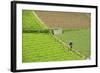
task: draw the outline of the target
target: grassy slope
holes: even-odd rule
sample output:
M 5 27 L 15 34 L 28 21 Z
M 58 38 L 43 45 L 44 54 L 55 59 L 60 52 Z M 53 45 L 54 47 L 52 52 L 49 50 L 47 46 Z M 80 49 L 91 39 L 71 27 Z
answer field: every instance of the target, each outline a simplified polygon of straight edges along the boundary
M 34 11 L 28 10 L 23 10 L 22 14 L 22 18 L 23 20 L 22 21 L 23 25 L 23 29 L 41 29 L 44 28 L 42 29 L 48 28 L 39 20 L 38 19 L 38 18 L 35 13 Z
M 49 34 L 47 33 L 48 34 L 42 33 L 24 33 L 23 31 L 23 43 L 22 56 L 23 56 L 22 58 L 23 62 L 37 62 L 52 61 L 56 61 L 67 60 L 71 60 L 81 59 L 83 58 L 79 58 L 81 57 L 77 55 L 77 54 L 67 50 L 67 47 L 65 50 L 63 47 L 63 45 L 62 45 L 58 42 Z M 41 22 L 39 21 L 36 15 L 36 14 L 31 11 L 23 10 L 23 21 L 22 19 L 23 23 L 23 29 L 43 29 L 48 28 Z
M 74 53 L 70 51 L 68 51 L 67 47 L 65 50 L 63 47 L 60 43 L 55 40 L 55 38 L 54 38 L 48 33 L 49 34 L 45 33 L 24 33 L 23 36 L 23 48 L 22 52 L 23 56 L 23 62 L 39 62 L 54 61 L 61 61 L 68 60 L 72 60 L 83 59 L 75 53 Z
M 75 30 L 68 30 L 67 32 L 67 30 L 62 34 L 64 35 L 57 36 L 64 41 L 66 43 L 67 42 L 68 44 L 68 41 L 73 41 L 73 48 L 80 52 L 82 54 L 86 56 L 87 57 L 91 56 L 90 55 L 90 30 L 88 29 L 80 29 L 82 30 L 79 29 Z

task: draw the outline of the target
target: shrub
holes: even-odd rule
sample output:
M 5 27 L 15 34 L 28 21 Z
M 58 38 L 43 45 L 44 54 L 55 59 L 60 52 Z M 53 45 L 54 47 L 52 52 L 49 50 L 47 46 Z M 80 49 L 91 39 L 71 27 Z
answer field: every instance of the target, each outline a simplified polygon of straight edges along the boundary
M 48 29 L 24 29 L 23 32 L 26 33 L 34 33 L 32 32 L 37 33 L 50 33 L 50 30 Z

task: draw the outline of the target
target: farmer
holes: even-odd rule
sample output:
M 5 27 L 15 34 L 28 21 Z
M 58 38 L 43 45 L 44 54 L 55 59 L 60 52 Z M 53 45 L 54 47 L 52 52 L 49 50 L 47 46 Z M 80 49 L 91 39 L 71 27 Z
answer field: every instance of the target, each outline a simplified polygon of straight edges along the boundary
M 71 40 L 68 45 L 70 50 L 72 50 L 73 46 L 73 42 Z

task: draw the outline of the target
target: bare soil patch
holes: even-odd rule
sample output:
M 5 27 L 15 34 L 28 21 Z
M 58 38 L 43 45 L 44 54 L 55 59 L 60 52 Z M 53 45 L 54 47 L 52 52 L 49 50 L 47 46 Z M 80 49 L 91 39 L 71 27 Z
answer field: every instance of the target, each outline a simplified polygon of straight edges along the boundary
M 66 28 L 70 28 L 68 29 L 73 28 L 89 28 L 91 23 L 90 22 L 91 18 L 90 20 L 91 16 L 89 13 L 83 13 L 69 12 L 62 12 L 48 11 L 35 11 L 40 19 L 49 27 L 53 28 L 57 27 Z

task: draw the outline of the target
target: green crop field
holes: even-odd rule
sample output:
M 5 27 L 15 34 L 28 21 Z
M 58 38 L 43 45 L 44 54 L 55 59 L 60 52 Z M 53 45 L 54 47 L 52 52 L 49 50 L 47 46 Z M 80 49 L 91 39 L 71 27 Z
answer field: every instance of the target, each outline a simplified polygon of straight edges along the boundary
M 23 30 L 28 29 L 46 29 L 47 28 L 42 21 L 40 21 L 38 17 L 35 13 L 34 11 L 28 10 L 23 10 L 22 15 L 22 20 L 23 26 Z
M 70 30 L 64 30 L 64 33 L 61 35 L 57 36 L 57 37 L 66 43 L 68 43 L 70 41 L 74 42 L 73 43 L 73 49 L 77 50 L 79 52 L 87 58 L 89 58 L 90 54 L 90 29 L 74 29 Z
M 70 51 L 69 52 L 68 47 L 63 47 L 65 46 L 58 41 L 59 40 L 61 40 L 66 43 L 66 41 L 72 40 L 74 44 L 74 49 L 77 49 L 80 53 L 84 54 L 84 55 L 89 57 L 90 53 L 89 44 L 90 41 L 88 40 L 90 35 L 89 36 L 89 31 L 87 30 L 75 30 L 77 31 L 73 30 L 69 31 L 70 30 L 65 30 L 63 34 L 58 36 L 57 35 L 58 40 L 49 32 L 47 32 L 47 31 L 49 27 L 45 26 L 47 25 L 43 23 L 39 18 L 34 11 L 30 10 L 23 10 L 22 15 L 22 23 L 23 27 L 22 27 L 24 31 L 23 30 L 22 36 L 23 34 L 22 39 L 22 62 L 26 63 L 33 62 L 40 62 L 57 61 L 74 60 L 83 60 L 84 58 L 80 56 L 80 55 L 76 53 L 78 52 Z M 42 30 L 42 33 L 40 31 Z M 30 32 L 33 31 L 35 32 Z M 43 33 L 44 32 L 45 30 L 45 33 Z
M 68 50 L 67 48 L 63 48 L 63 45 L 58 42 L 57 42 L 55 38 L 50 35 L 52 34 L 46 33 L 24 33 L 23 36 L 23 62 L 38 62 L 53 61 L 57 61 L 72 60 L 77 60 L 82 59 L 80 56 L 73 52 L 69 51 Z

